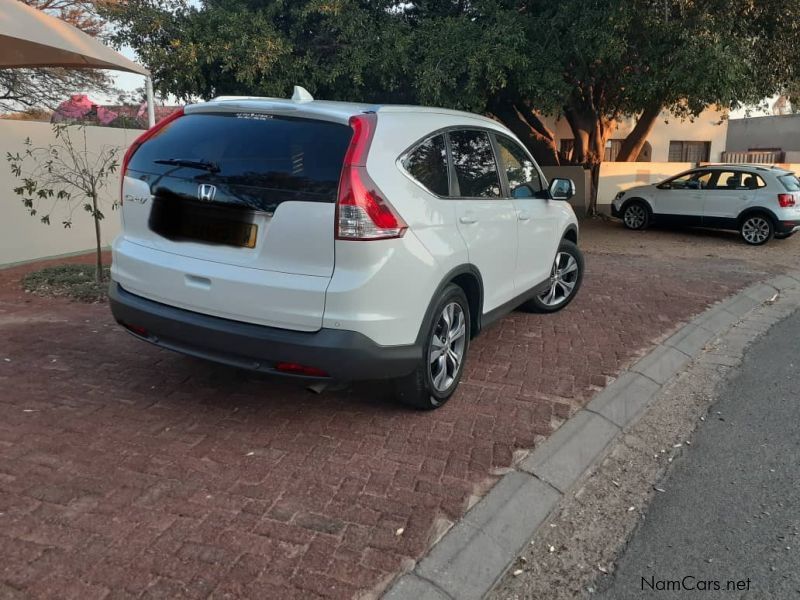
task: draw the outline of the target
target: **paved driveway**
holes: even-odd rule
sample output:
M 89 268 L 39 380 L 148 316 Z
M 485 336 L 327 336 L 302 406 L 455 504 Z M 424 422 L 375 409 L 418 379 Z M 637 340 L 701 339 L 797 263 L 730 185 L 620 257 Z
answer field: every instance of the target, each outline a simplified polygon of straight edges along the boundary
M 619 248 L 604 254 L 604 241 L 628 234 L 613 225 L 593 224 L 586 228 L 587 272 L 581 296 L 565 311 L 551 317 L 514 312 L 474 342 L 461 389 L 446 407 L 433 413 L 418 413 L 394 404 L 384 384 L 359 384 L 347 390 L 314 395 L 295 385 L 169 353 L 135 340 L 115 326 L 106 307 L 30 297 L 18 289 L 22 268 L 0 271 L 0 597 L 91 598 L 165 597 L 342 598 L 377 596 L 395 574 L 421 556 L 446 525 L 459 517 L 512 461 L 517 450 L 534 447 L 649 346 L 709 304 L 763 276 L 763 268 L 740 258 L 689 258 L 658 250 L 658 243 L 627 253 Z M 702 238 L 698 236 L 693 254 L 703 257 Z

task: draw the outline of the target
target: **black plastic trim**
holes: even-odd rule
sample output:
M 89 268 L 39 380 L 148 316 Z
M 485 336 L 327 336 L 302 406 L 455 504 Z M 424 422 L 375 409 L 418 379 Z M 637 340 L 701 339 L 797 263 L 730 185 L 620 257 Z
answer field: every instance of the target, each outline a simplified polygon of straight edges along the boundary
M 421 347 L 417 344 L 398 346 L 381 346 L 359 332 L 323 328 L 316 332 L 300 332 L 224 319 L 170 306 L 144 298 L 126 291 L 118 283 L 111 281 L 109 295 L 112 314 L 121 325 L 144 329 L 148 335 L 141 335 L 127 328 L 134 336 L 161 347 L 189 355 L 245 369 L 283 375 L 287 374 L 274 370 L 277 362 L 292 362 L 321 369 L 329 374 L 331 380 L 389 379 L 407 375 L 415 369 L 422 355 Z
M 575 239 L 575 243 L 577 244 L 580 237 L 578 228 L 575 224 L 571 224 L 566 227 L 562 235 L 562 240 L 565 239 L 568 233 L 574 233 Z
M 478 305 L 478 315 L 471 315 L 474 324 L 477 323 L 478 327 L 473 327 L 471 333 L 472 338 L 476 337 L 480 331 L 481 327 L 481 321 L 480 316 L 482 312 L 484 293 L 484 289 L 482 277 L 478 269 L 474 265 L 465 263 L 452 269 L 445 275 L 440 283 L 437 287 L 430 301 L 419 330 L 415 343 L 421 349 L 426 342 L 425 337 L 427 333 L 428 326 L 431 320 L 438 300 L 446 286 L 453 282 L 454 279 L 460 275 L 467 274 L 475 277 L 478 283 L 479 292 Z
M 549 289 L 550 280 L 548 278 L 526 291 L 518 295 L 509 301 L 483 315 L 481 321 L 481 330 L 492 324 L 504 316 L 517 308 L 522 304 L 533 297 L 542 293 Z

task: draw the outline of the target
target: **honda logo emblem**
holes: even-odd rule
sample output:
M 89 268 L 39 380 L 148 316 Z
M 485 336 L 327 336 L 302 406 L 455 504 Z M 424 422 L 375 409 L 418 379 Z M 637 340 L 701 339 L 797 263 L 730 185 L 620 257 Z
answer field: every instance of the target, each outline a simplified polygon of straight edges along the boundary
M 216 193 L 216 186 L 209 184 L 202 184 L 198 186 L 197 196 L 200 201 L 210 202 L 214 200 Z

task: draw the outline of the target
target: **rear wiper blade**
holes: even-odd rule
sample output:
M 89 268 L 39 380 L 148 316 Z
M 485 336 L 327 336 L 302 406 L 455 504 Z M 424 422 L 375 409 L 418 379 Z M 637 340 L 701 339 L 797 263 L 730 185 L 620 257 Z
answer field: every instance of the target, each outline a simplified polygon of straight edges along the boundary
M 219 172 L 220 170 L 219 166 L 212 162 L 197 160 L 177 158 L 169 158 L 167 159 L 162 159 L 154 160 L 154 163 L 180 166 L 204 170 L 211 172 Z

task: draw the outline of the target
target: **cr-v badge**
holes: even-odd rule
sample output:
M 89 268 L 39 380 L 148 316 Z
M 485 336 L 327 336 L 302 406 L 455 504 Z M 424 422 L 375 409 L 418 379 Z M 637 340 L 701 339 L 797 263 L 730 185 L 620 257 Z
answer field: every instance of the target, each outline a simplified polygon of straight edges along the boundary
M 216 186 L 209 184 L 200 184 L 198 187 L 197 196 L 200 201 L 210 202 L 214 200 L 216 192 Z

